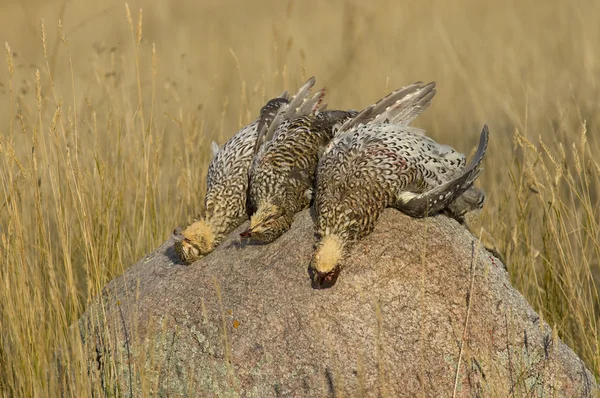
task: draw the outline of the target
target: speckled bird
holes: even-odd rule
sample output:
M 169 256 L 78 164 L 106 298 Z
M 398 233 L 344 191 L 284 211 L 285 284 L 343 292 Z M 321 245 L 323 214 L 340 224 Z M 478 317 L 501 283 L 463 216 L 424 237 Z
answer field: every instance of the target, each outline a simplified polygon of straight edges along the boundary
M 315 174 L 319 154 L 333 137 L 334 130 L 339 127 L 347 120 L 357 115 L 357 111 L 324 111 L 322 101 L 325 94 L 325 89 L 316 94 L 319 98 L 314 107 L 307 115 L 293 119 L 287 119 L 279 114 L 268 129 L 259 134 L 260 149 L 254 159 L 250 171 L 249 200 L 257 210 L 250 219 L 250 227 L 239 235 L 243 238 L 264 243 L 270 243 L 282 235 L 290 228 L 296 213 L 308 207 L 312 199 Z
M 385 208 L 393 207 L 413 217 L 423 217 L 445 212 L 459 216 L 465 212 L 482 206 L 484 193 L 471 185 L 482 171 L 480 167 L 488 142 L 488 128 L 484 126 L 476 154 L 468 166 L 464 155 L 445 145 L 437 144 L 421 130 L 407 125 L 428 106 L 435 92 L 433 82 L 425 85 L 419 82 L 398 90 L 371 106 L 343 125 L 328 146 L 318 164 L 315 203 L 316 229 L 318 240 L 309 268 L 314 288 L 326 288 L 334 285 L 340 272 L 340 264 L 353 242 L 363 238 L 372 232 L 379 217 Z
M 283 93 L 280 97 L 270 100 L 261 110 L 259 118 L 243 128 L 220 148 L 213 142 L 212 148 L 214 157 L 208 169 L 205 201 L 205 213 L 203 217 L 195 221 L 185 229 L 178 228 L 173 232 L 174 248 L 179 258 L 185 263 L 190 264 L 209 253 L 234 229 L 243 223 L 254 210 L 247 202 L 247 195 L 249 178 L 248 173 L 252 160 L 258 148 L 257 144 L 258 132 L 268 128 L 279 111 L 283 111 L 282 116 L 294 118 L 300 116 L 299 112 L 310 106 L 313 100 L 308 97 L 315 82 L 312 77 L 304 84 L 292 98 L 288 99 L 287 93 Z

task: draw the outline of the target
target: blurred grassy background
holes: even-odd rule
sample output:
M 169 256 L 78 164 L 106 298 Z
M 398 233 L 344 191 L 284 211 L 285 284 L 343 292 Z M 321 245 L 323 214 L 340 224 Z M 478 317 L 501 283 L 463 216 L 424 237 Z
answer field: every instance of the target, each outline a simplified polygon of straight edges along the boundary
M 150 0 L 129 2 L 131 24 L 123 1 L 4 0 L 0 6 L 0 42 L 7 42 L 7 67 L 0 70 L 0 283 L 0 391 L 8 395 L 55 395 L 59 382 L 48 376 L 57 370 L 64 382 L 70 369 L 86 369 L 76 351 L 60 371 L 53 360 L 55 350 L 74 346 L 66 330 L 105 283 L 166 239 L 175 226 L 188 222 L 201 208 L 211 139 L 223 144 L 242 125 L 254 119 L 264 101 L 286 89 L 292 91 L 311 74 L 328 89 L 329 108 L 362 108 L 396 88 L 417 80 L 438 82 L 438 92 L 431 108 L 415 123 L 435 139 L 468 153 L 475 148 L 483 123 L 490 125 L 491 141 L 480 182 L 489 195 L 476 230 L 505 257 L 513 283 L 598 376 L 600 369 L 598 282 L 600 250 L 599 204 L 600 167 L 595 159 L 599 149 L 598 87 L 600 27 L 597 23 L 600 3 L 593 1 L 407 1 L 234 1 Z M 72 392 L 104 389 L 81 370 L 71 384 Z

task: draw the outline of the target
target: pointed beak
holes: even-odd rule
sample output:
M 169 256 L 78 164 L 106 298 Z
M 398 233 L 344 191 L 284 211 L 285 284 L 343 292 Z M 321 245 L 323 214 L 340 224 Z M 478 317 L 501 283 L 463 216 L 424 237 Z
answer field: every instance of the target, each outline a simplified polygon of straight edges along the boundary
M 340 272 L 340 267 L 336 266 L 332 271 L 328 272 L 319 272 L 313 269 L 312 280 L 312 287 L 315 289 L 324 289 L 332 287 L 336 282 Z
M 252 236 L 252 232 L 253 232 L 251 228 L 249 228 L 241 233 L 240 232 L 240 237 L 243 238 L 250 238 Z

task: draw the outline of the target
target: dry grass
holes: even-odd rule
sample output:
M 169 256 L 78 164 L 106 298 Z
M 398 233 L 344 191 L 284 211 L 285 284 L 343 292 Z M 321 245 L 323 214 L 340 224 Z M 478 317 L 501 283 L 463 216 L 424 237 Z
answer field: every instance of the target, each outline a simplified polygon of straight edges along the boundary
M 0 72 L 0 377 L 0 391 L 7 396 L 56 396 L 62 379 L 71 374 L 71 394 L 102 390 L 99 380 L 89 379 L 79 351 L 73 350 L 59 370 L 53 353 L 75 346 L 66 331 L 103 285 L 164 240 L 175 227 L 187 221 L 200 209 L 211 139 L 222 143 L 255 115 L 266 98 L 296 87 L 307 75 L 317 75 L 319 85 L 328 86 L 330 108 L 361 108 L 393 89 L 416 80 L 437 80 L 439 91 L 432 107 L 417 122 L 436 139 L 468 152 L 475 146 L 483 122 L 490 124 L 491 142 L 481 181 L 489 196 L 480 223 L 507 261 L 513 283 L 598 376 L 600 372 L 600 312 L 597 286 L 600 279 L 600 165 L 594 155 L 600 153 L 600 118 L 597 112 L 600 28 L 596 20 L 600 7 L 597 2 L 531 1 L 484 2 L 473 0 L 455 2 L 263 1 L 250 2 L 181 0 L 170 2 L 151 0 L 131 4 L 131 16 L 120 2 L 13 0 L 0 6 L 0 40 L 6 42 L 7 67 Z

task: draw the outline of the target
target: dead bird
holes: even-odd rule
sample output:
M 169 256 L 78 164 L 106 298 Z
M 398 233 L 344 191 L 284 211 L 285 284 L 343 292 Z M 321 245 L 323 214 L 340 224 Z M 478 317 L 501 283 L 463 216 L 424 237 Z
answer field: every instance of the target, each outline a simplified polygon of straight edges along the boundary
M 302 86 L 294 96 L 288 98 L 287 92 L 269 101 L 261 110 L 259 118 L 243 128 L 220 148 L 213 142 L 213 159 L 208 169 L 207 180 L 207 187 L 205 199 L 205 211 L 203 217 L 195 221 L 185 229 L 177 228 L 173 233 L 175 251 L 180 259 L 185 263 L 190 264 L 213 251 L 226 236 L 245 221 L 254 210 L 247 204 L 248 178 L 248 171 L 257 148 L 257 140 L 259 131 L 269 127 L 280 110 L 285 111 L 281 114 L 291 118 L 301 116 L 298 112 L 310 106 L 311 100 L 309 96 L 315 81 L 312 77 Z
M 375 104 L 368 107 L 355 117 L 341 126 L 335 137 L 327 147 L 318 165 L 315 202 L 316 230 L 318 241 L 309 266 L 313 287 L 326 288 L 334 285 L 340 273 L 340 264 L 353 242 L 363 238 L 372 232 L 379 217 L 386 207 L 393 207 L 413 217 L 424 217 L 434 215 L 443 211 L 460 212 L 481 206 L 483 200 L 475 188 L 465 195 L 481 172 L 480 166 L 486 150 L 489 136 L 488 128 L 484 125 L 476 155 L 467 167 L 465 155 L 446 145 L 437 144 L 421 130 L 407 125 L 428 107 L 435 92 L 433 82 L 426 85 L 418 82 L 395 91 Z
M 239 236 L 258 242 L 269 243 L 281 236 L 290 228 L 296 213 L 308 207 L 312 200 L 315 173 L 319 155 L 332 138 L 335 129 L 340 127 L 344 122 L 357 115 L 357 111 L 324 111 L 322 102 L 325 95 L 325 88 L 318 93 L 319 97 L 313 109 L 306 110 L 306 115 L 293 119 L 277 116 L 269 128 L 259 133 L 258 143 L 260 147 L 250 169 L 249 199 L 256 210 L 250 219 L 250 227 Z

